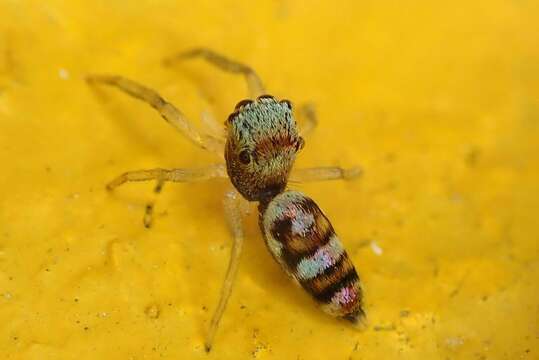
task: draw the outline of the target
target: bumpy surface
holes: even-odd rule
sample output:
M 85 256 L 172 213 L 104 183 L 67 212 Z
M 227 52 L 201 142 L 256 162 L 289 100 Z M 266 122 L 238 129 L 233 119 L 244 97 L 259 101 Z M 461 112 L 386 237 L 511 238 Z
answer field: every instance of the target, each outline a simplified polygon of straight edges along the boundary
M 539 1 L 341 1 L 254 1 L 2 1 L 0 5 L 0 359 L 363 359 L 538 359 L 539 231 L 539 103 Z M 238 101 L 247 97 L 243 80 L 196 61 L 165 69 L 160 64 L 164 56 L 195 46 L 208 46 L 256 67 L 273 96 L 292 100 L 296 107 L 306 100 L 315 102 L 321 123 L 296 160 L 297 167 L 321 164 L 362 165 L 365 175 L 357 181 L 289 185 L 311 196 L 328 216 L 361 274 L 369 326 L 363 333 L 322 313 L 303 290 L 296 287 L 273 260 L 262 239 L 254 212 L 247 220 L 245 251 L 238 280 L 211 354 L 204 353 L 203 338 L 225 273 L 231 242 L 222 213 L 222 196 L 226 183 L 166 184 L 155 208 L 156 218 L 152 230 L 143 229 L 142 216 L 155 184 L 129 184 L 108 195 L 103 185 L 124 170 L 157 167 L 192 167 L 213 162 L 217 159 L 193 147 L 147 106 L 107 87 L 93 90 L 82 80 L 87 73 L 121 73 L 158 90 L 198 123 L 202 111 L 212 109 L 222 125 Z

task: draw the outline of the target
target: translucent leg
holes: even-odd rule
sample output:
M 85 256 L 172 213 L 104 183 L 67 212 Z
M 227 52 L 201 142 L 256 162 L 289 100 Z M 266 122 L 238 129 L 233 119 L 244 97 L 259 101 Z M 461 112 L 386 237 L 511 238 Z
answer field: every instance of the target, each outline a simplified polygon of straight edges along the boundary
M 172 56 L 164 60 L 164 64 L 168 66 L 180 60 L 199 57 L 202 58 L 210 63 L 227 72 L 235 73 L 244 75 L 247 82 L 250 96 L 254 98 L 267 93 L 260 78 L 252 68 L 246 65 L 228 58 L 207 48 L 195 48 Z
M 153 222 L 153 212 L 158 194 L 161 192 L 164 185 L 164 180 L 158 180 L 156 187 L 154 189 L 154 200 L 146 205 L 145 210 L 145 214 L 143 219 L 143 223 L 146 228 L 150 228 L 152 226 Z
M 212 112 L 206 109 L 201 112 L 201 120 L 202 128 L 206 133 L 211 134 L 214 138 L 222 139 L 223 147 L 224 149 L 224 144 L 226 140 L 227 135 L 225 131 L 225 127 L 223 126 L 223 122 L 219 122 L 215 117 Z
M 127 182 L 158 180 L 154 191 L 154 200 L 146 205 L 143 223 L 146 228 L 150 228 L 153 222 L 153 216 L 156 198 L 161 191 L 166 181 L 179 182 L 188 182 L 208 180 L 214 178 L 227 178 L 226 171 L 224 164 L 219 164 L 198 169 L 173 169 L 169 170 L 163 169 L 153 169 L 127 172 L 119 176 L 107 184 L 107 190 L 112 191 L 117 187 Z
M 208 353 L 211 350 L 213 342 L 219 323 L 224 312 L 228 301 L 230 297 L 239 266 L 239 262 L 242 250 L 244 236 L 241 222 L 242 218 L 240 208 L 240 195 L 234 190 L 226 194 L 224 203 L 225 213 L 233 234 L 234 242 L 231 251 L 231 255 L 224 282 L 223 283 L 218 305 L 213 315 L 208 333 L 205 342 L 205 348 Z
M 314 168 L 293 169 L 289 179 L 290 182 L 309 182 L 333 180 L 352 180 L 360 176 L 362 172 L 361 168 L 357 167 L 354 167 L 347 169 L 339 167 L 312 167 Z M 309 103 L 306 103 L 299 108 L 298 114 L 301 121 L 299 128 L 300 135 L 304 138 L 310 135 L 316 127 L 318 123 L 314 105 Z
M 164 119 L 183 134 L 190 140 L 199 147 L 219 153 L 223 153 L 223 142 L 206 135 L 202 135 L 191 123 L 180 110 L 163 98 L 155 91 L 126 78 L 119 76 L 97 75 L 92 75 L 86 78 L 90 84 L 96 84 L 100 83 L 116 87 L 128 94 L 147 103 L 159 112 Z
M 351 180 L 356 178 L 361 175 L 361 168 L 357 167 L 354 167 L 347 169 L 339 167 L 312 167 L 314 168 L 293 169 L 289 179 L 290 182 L 309 182 L 333 180 Z
M 127 182 L 156 180 L 160 182 L 164 182 L 168 181 L 173 182 L 181 182 L 202 181 L 214 178 L 227 178 L 225 164 L 217 164 L 208 167 L 195 169 L 152 169 L 126 172 L 116 178 L 107 184 L 107 189 L 111 190 Z
M 299 109 L 298 114 L 298 120 L 300 120 L 299 129 L 300 134 L 304 139 L 311 134 L 316 127 L 318 123 L 314 105 L 310 103 L 307 103 L 302 105 Z

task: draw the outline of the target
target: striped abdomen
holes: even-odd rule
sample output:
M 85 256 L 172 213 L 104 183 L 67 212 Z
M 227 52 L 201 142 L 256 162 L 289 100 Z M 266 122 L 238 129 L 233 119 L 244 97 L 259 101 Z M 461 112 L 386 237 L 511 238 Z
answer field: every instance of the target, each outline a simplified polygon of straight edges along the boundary
M 321 304 L 324 311 L 334 316 L 343 317 L 353 322 L 357 322 L 364 314 L 362 307 L 362 291 L 357 273 L 351 261 L 335 233 L 331 224 L 313 200 L 296 191 L 286 191 L 273 198 L 267 205 L 263 204 L 259 208 L 260 216 L 259 221 L 267 246 L 274 257 L 288 274 L 298 281 L 305 290 L 310 293 L 315 300 Z

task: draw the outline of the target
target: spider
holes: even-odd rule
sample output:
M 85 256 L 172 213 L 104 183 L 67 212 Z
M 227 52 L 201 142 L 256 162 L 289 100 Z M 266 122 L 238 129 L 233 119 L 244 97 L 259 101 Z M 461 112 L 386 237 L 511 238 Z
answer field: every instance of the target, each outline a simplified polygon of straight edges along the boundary
M 286 189 L 288 182 L 302 182 L 356 178 L 360 173 L 359 168 L 321 167 L 298 169 L 292 169 L 297 154 L 305 145 L 305 139 L 317 125 L 316 115 L 312 106 L 306 105 L 300 108 L 298 114 L 304 120 L 301 129 L 296 125 L 290 101 L 277 99 L 267 94 L 261 79 L 251 67 L 223 56 L 209 49 L 197 48 L 167 58 L 163 63 L 168 66 L 185 59 L 201 58 L 224 71 L 243 75 L 247 82 L 250 99 L 240 101 L 225 122 L 225 138 L 201 133 L 190 122 L 181 111 L 153 90 L 121 76 L 91 75 L 86 80 L 91 84 L 103 84 L 113 86 L 153 107 L 164 119 L 198 147 L 215 153 L 224 158 L 226 162 L 195 169 L 154 169 L 125 172 L 106 185 L 109 192 L 126 182 L 145 181 L 157 181 L 155 192 L 160 192 L 165 182 L 187 182 L 207 180 L 215 178 L 229 178 L 232 186 L 224 198 L 225 215 L 231 228 L 234 241 L 218 304 L 211 321 L 205 340 L 205 348 L 209 352 L 232 290 L 238 268 L 244 237 L 242 222 L 246 202 L 258 202 L 259 224 L 268 249 L 283 269 L 289 275 L 318 301 L 326 313 L 358 323 L 364 316 L 362 304 L 362 292 L 357 273 L 347 254 L 327 218 L 312 199 L 299 192 Z M 147 205 L 144 220 L 145 227 L 150 227 L 153 205 Z

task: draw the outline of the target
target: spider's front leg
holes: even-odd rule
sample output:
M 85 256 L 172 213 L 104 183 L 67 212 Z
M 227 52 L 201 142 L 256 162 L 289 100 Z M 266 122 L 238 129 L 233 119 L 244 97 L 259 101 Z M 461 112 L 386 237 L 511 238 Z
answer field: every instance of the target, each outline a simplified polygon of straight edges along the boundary
M 225 215 L 232 232 L 234 241 L 232 248 L 228 267 L 223 284 L 218 305 L 213 315 L 210 326 L 205 342 L 205 348 L 208 353 L 211 350 L 214 338 L 220 321 L 222 317 L 231 294 L 235 279 L 237 274 L 244 238 L 242 223 L 241 197 L 236 190 L 232 190 L 225 195 L 224 204 Z

